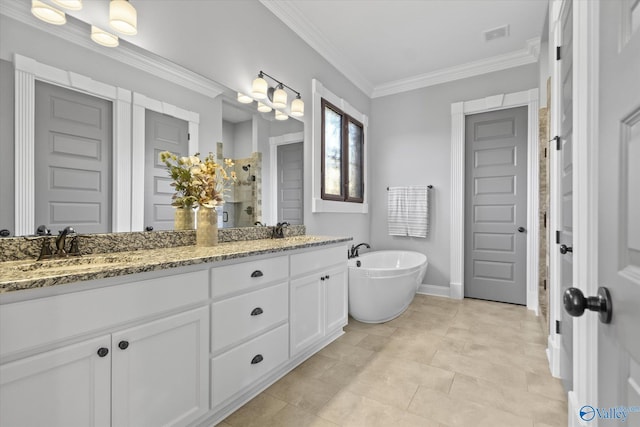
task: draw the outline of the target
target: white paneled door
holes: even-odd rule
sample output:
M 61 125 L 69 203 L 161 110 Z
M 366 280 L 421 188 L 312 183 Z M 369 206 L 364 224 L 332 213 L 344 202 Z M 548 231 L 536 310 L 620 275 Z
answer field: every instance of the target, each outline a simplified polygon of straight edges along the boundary
M 598 167 L 598 286 L 608 287 L 612 298 L 613 316 L 610 324 L 598 323 L 598 408 L 621 407 L 640 410 L 640 41 L 640 1 L 601 1 L 600 6 L 599 130 L 597 163 Z M 631 411 L 619 425 L 640 426 L 640 412 Z
M 465 266 L 464 290 L 467 297 L 521 304 L 526 304 L 526 240 L 527 210 L 527 106 L 466 116 L 466 139 Z

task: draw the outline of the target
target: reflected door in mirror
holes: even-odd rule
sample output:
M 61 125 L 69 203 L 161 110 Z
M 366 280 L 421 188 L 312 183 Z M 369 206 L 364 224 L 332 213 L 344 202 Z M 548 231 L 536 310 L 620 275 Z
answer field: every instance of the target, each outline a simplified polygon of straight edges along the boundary
M 304 176 L 303 169 L 303 143 L 296 143 L 279 146 L 277 150 L 278 162 L 278 215 L 277 222 L 286 222 L 292 225 L 299 225 L 303 224 L 303 192 L 304 184 L 303 180 Z
M 177 118 L 152 111 L 145 110 L 145 184 L 144 195 L 134 195 L 134 197 L 144 197 L 144 221 L 145 229 L 151 226 L 153 230 L 172 230 L 174 226 L 174 207 L 171 206 L 174 189 L 171 185 L 172 181 L 165 165 L 160 159 L 160 153 L 165 150 L 175 154 L 179 157 L 188 156 L 188 122 Z
M 111 231 L 112 133 L 112 103 L 106 100 L 42 82 L 36 81 L 35 98 L 35 224 L 44 224 L 55 231 L 71 224 L 78 233 L 103 233 Z

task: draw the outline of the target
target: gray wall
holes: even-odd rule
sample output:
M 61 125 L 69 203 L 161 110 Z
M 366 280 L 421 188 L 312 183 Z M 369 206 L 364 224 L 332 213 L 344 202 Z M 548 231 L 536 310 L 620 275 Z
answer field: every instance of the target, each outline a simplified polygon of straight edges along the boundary
M 0 168 L 0 229 L 8 229 L 13 235 L 14 229 L 14 184 L 14 143 L 14 84 L 13 65 L 6 61 L 0 59 L 0 160 L 3 164 Z
M 427 273 L 423 282 L 430 285 L 449 286 L 450 242 L 450 154 L 451 132 L 451 103 L 481 98 L 495 94 L 516 92 L 538 87 L 538 64 L 529 65 L 394 95 L 373 99 L 370 121 L 370 148 L 371 241 L 373 249 L 410 249 L 425 253 L 429 261 Z M 428 239 L 389 236 L 387 232 L 387 186 L 424 185 L 434 185 L 431 195 L 431 229 Z

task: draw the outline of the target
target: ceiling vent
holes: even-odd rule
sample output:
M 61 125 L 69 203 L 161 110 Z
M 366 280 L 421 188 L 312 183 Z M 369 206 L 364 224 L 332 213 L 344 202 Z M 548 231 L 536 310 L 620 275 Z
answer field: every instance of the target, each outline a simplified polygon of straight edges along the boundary
M 507 37 L 509 34 L 509 25 L 505 25 L 503 26 L 484 31 L 483 33 L 485 41 L 486 42 L 492 41 L 501 38 Z

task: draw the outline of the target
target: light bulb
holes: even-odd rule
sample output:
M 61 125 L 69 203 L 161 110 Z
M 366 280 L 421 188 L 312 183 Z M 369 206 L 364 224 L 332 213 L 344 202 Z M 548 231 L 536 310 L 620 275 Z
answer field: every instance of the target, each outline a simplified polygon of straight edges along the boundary
M 50 6 L 38 0 L 32 0 L 32 6 L 31 11 L 33 15 L 42 20 L 48 23 L 55 25 L 64 25 L 66 22 L 66 17 L 65 13 Z
M 283 121 L 288 119 L 288 115 L 278 110 L 276 110 L 275 113 L 275 119 L 278 120 Z
M 274 108 L 278 109 L 282 109 L 286 108 L 287 104 L 287 94 L 282 87 L 282 85 L 278 85 L 280 86 L 274 91 L 273 96 L 273 101 L 272 103 Z
M 295 117 L 302 117 L 304 114 L 304 103 L 300 97 L 298 97 L 292 101 L 291 106 L 291 115 Z
M 252 96 L 256 99 L 263 99 L 267 97 L 268 83 L 260 76 L 254 80 L 252 86 Z
M 261 102 L 258 102 L 258 105 L 257 110 L 260 112 L 267 113 L 272 111 L 272 108 L 269 106 Z
M 115 35 L 107 32 L 97 27 L 92 25 L 91 28 L 91 39 L 95 42 L 101 45 L 108 47 L 117 47 L 119 44 L 119 38 Z
M 253 102 L 253 98 L 240 92 L 237 93 L 237 98 L 238 102 L 245 104 L 251 103 Z
M 137 13 L 135 8 L 126 0 L 111 0 L 109 8 L 109 20 L 110 26 L 120 33 L 127 35 L 133 35 L 137 34 Z

